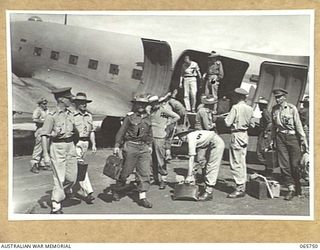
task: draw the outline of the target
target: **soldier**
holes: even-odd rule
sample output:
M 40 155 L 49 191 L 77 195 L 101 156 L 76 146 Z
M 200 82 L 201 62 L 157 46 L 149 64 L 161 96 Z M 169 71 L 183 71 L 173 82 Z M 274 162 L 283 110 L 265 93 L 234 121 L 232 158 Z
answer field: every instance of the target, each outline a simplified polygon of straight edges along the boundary
M 202 100 L 203 106 L 199 107 L 196 115 L 195 128 L 195 129 L 200 130 L 214 130 L 216 127 L 215 123 L 217 119 L 215 115 L 214 117 L 213 110 L 213 108 L 217 101 L 212 95 L 208 95 L 210 96 L 205 96 Z
M 245 100 L 248 92 L 241 88 L 236 88 L 234 92 L 235 92 L 235 98 L 236 104 L 232 106 L 230 112 L 225 119 L 225 123 L 227 127 L 231 127 L 231 139 L 229 151 L 230 165 L 232 174 L 236 184 L 236 188 L 234 192 L 233 192 L 226 197 L 230 198 L 239 198 L 245 196 L 245 185 L 247 180 L 246 161 L 246 157 L 248 141 L 248 135 L 247 131 L 250 126 L 254 127 L 253 114 L 253 108 L 246 104 Z
M 41 143 L 41 129 L 48 113 L 47 105 L 48 101 L 44 98 L 42 98 L 37 102 L 38 106 L 33 112 L 32 119 L 36 126 L 36 130 L 34 134 L 35 138 L 35 143 L 32 155 L 31 166 L 31 167 L 30 171 L 37 174 L 39 173 L 40 166 L 41 162 L 43 165 L 43 151 Z M 50 170 L 50 167 L 44 165 L 42 168 L 44 170 Z
M 78 164 L 83 164 L 85 163 L 84 159 L 88 149 L 89 145 L 89 140 L 92 145 L 92 152 L 95 153 L 97 149 L 96 148 L 95 135 L 93 121 L 92 116 L 87 110 L 87 103 L 91 103 L 93 100 L 88 100 L 86 94 L 79 92 L 73 100 L 75 104 L 75 113 L 74 111 L 75 126 L 79 134 L 79 139 L 76 145 L 77 158 Z M 94 199 L 93 193 L 93 189 L 89 178 L 88 171 L 86 171 L 85 178 L 83 181 L 79 181 L 78 185 L 76 185 L 74 191 L 77 191 L 80 196 L 83 197 L 84 201 L 88 204 L 93 204 Z
M 207 201 L 212 200 L 213 196 L 213 189 L 216 183 L 221 163 L 225 145 L 222 139 L 216 132 L 212 131 L 199 130 L 188 133 L 184 132 L 177 134 L 184 141 L 188 141 L 189 166 L 188 170 L 188 174 L 185 180 L 186 184 L 194 181 L 194 177 L 193 172 L 195 156 L 197 155 L 197 149 L 204 149 L 208 150 L 208 156 L 205 167 L 205 192 L 197 199 L 200 201 Z M 187 136 L 183 136 L 187 133 Z
M 216 130 L 216 125 L 215 123 L 217 119 L 215 115 L 214 117 L 213 111 L 213 107 L 216 102 L 217 104 L 217 100 L 211 95 L 207 96 L 204 96 L 201 101 L 203 105 L 200 106 L 202 107 L 198 107 L 198 110 L 196 115 L 195 128 L 197 130 Z M 204 168 L 206 159 L 205 161 L 206 148 L 198 150 L 197 159 L 198 162 L 200 167 Z
M 179 87 L 182 88 L 182 83 L 184 87 L 184 100 L 185 106 L 187 111 L 190 112 L 190 111 L 195 112 L 196 108 L 196 104 L 197 84 L 197 78 L 198 76 L 201 80 L 201 74 L 200 69 L 197 63 L 193 61 L 191 61 L 189 56 L 185 56 L 183 66 L 182 64 L 181 74 Z M 190 96 L 191 98 L 191 105 L 190 102 Z
M 146 108 L 149 104 L 148 98 L 144 96 L 139 96 L 134 98 L 133 103 L 133 112 L 128 113 L 124 120 L 122 125 L 116 136 L 116 141 L 114 151 L 115 154 L 119 154 L 121 145 L 123 145 L 122 155 L 124 159 L 123 168 L 118 185 L 125 185 L 127 177 L 136 169 L 136 174 L 138 179 L 139 205 L 148 208 L 152 208 L 152 203 L 146 199 L 146 193 L 149 189 L 150 185 L 150 175 L 151 170 L 150 166 L 152 149 L 152 132 L 150 116 L 146 111 Z M 115 196 L 115 200 L 119 199 L 119 195 L 116 191 Z
M 213 50 L 210 55 L 208 57 L 208 68 L 207 73 L 203 74 L 203 79 L 205 79 L 205 94 L 207 95 L 212 94 L 214 98 L 218 100 L 218 89 L 220 82 L 220 81 L 224 76 L 224 72 L 222 63 L 219 59 L 218 61 L 219 55 L 220 54 L 216 54 Z M 215 104 L 213 110 L 216 114 L 217 112 L 217 104 Z
M 177 92 L 178 92 L 176 88 L 174 91 L 173 89 L 172 95 L 169 91 L 169 98 L 168 102 L 174 112 L 178 114 L 180 117 L 178 124 L 184 124 L 185 120 L 186 118 L 187 120 L 187 113 L 186 109 L 181 102 L 176 99 Z
M 67 109 L 70 106 L 73 96 L 70 92 L 71 88 L 60 88 L 52 91 L 57 102 L 57 106 L 56 110 L 48 114 L 43 126 L 41 134 L 44 160 L 46 165 L 52 163 L 54 187 L 53 188 L 51 197 L 52 207 L 51 214 L 63 214 L 61 202 L 66 198 L 66 194 L 71 195 L 73 185 L 75 184 L 77 176 L 77 156 L 74 142 L 75 124 L 73 113 Z M 50 148 L 50 155 L 49 152 L 49 140 L 51 141 Z
M 279 88 L 272 90 L 277 103 L 272 109 L 272 117 L 273 127 L 272 134 L 273 144 L 276 148 L 278 156 L 278 161 L 285 184 L 288 188 L 288 192 L 285 197 L 285 200 L 291 201 L 295 195 L 301 195 L 301 190 L 299 165 L 301 158 L 301 147 L 304 147 L 306 151 L 308 150 L 307 139 L 300 120 L 297 108 L 292 104 L 286 102 L 286 95 L 289 93 L 284 89 Z
M 258 160 L 266 167 L 265 172 L 267 176 L 271 174 L 273 170 L 274 169 L 269 169 L 267 168 L 266 159 L 265 155 L 267 150 L 268 150 L 271 142 L 272 122 L 271 114 L 269 110 L 267 109 L 268 103 L 268 102 L 265 98 L 261 97 L 260 97 L 256 103 L 258 103 L 260 111 L 261 111 L 261 115 L 259 127 L 260 132 L 258 137 L 257 146 L 257 152 L 256 150 Z
M 159 183 L 159 189 L 165 189 L 166 185 L 166 178 L 168 173 L 167 170 L 165 158 L 166 140 L 167 133 L 166 132 L 166 128 L 172 124 L 177 122 L 179 119 L 179 115 L 174 112 L 169 110 L 165 107 L 161 106 L 159 102 L 163 99 L 159 99 L 158 103 L 155 99 L 151 112 L 151 116 L 153 139 L 153 152 L 152 156 L 153 176 L 156 183 Z M 159 174 L 160 176 L 160 182 L 159 179 Z M 151 98 L 150 102 L 152 100 L 152 96 Z
M 305 96 L 303 100 L 299 102 L 304 106 L 300 109 L 299 113 L 302 124 L 306 135 L 307 140 L 309 143 L 309 96 Z

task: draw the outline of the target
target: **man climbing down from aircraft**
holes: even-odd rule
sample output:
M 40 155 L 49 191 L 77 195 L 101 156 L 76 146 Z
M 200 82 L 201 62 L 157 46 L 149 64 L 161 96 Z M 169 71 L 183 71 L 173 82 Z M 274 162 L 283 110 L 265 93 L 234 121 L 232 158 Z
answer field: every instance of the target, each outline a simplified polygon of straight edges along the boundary
M 188 131 L 185 131 L 177 134 L 182 140 L 188 142 L 189 165 L 188 169 L 188 173 L 184 183 L 190 183 L 195 181 L 194 173 L 193 173 L 195 158 L 199 149 L 207 151 L 207 158 L 205 166 L 205 192 L 197 199 L 200 201 L 207 201 L 212 200 L 213 196 L 213 189 L 216 184 L 219 171 L 225 146 L 224 142 L 220 136 L 216 132 L 212 131 L 202 130 L 197 130 L 192 132 Z
M 75 105 L 74 120 L 75 118 L 75 126 L 79 134 L 79 138 L 76 147 L 78 165 L 84 165 L 85 163 L 84 159 L 89 147 L 89 140 L 92 145 L 92 152 L 95 153 L 97 149 L 96 148 L 95 135 L 93 121 L 92 116 L 87 110 L 87 103 L 91 103 L 92 101 L 87 99 L 86 94 L 79 92 L 73 100 Z M 74 188 L 74 192 L 77 192 L 84 200 L 88 204 L 93 204 L 94 199 L 93 193 L 93 189 L 89 178 L 88 171 L 86 171 L 84 180 L 77 182 Z
M 189 113 L 190 111 L 195 112 L 196 110 L 196 105 L 197 83 L 197 78 L 198 76 L 201 80 L 201 74 L 200 69 L 197 63 L 193 61 L 191 61 L 189 56 L 188 55 L 184 57 L 184 62 L 182 66 L 181 73 L 180 82 L 179 86 L 181 89 L 183 84 L 184 88 L 184 101 L 186 109 Z M 190 96 L 191 98 L 191 105 L 190 102 Z
M 273 169 L 271 168 L 267 168 L 269 164 L 266 164 L 266 153 L 269 148 L 271 142 L 272 122 L 271 114 L 267 107 L 268 106 L 268 102 L 265 98 L 261 97 L 260 97 L 256 103 L 258 103 L 260 111 L 261 111 L 261 116 L 260 120 L 259 127 L 260 132 L 258 136 L 257 147 L 257 152 L 256 150 L 258 160 L 264 165 L 265 165 L 265 175 L 269 177 L 272 173 Z
M 150 186 L 150 178 L 151 170 L 150 166 L 152 149 L 152 130 L 150 117 L 146 110 L 146 108 L 149 104 L 148 98 L 143 95 L 135 97 L 132 101 L 133 103 L 133 111 L 127 114 L 120 129 L 119 130 L 116 136 L 116 140 L 114 150 L 114 154 L 120 154 L 120 146 L 123 145 L 122 154 L 124 159 L 123 164 L 123 168 L 120 176 L 120 180 L 117 184 L 117 189 L 114 193 L 114 199 L 119 200 L 121 189 L 125 186 L 127 178 L 136 170 L 136 174 L 138 182 L 139 201 L 138 204 L 146 208 L 152 208 L 152 203 L 147 199 L 146 194 Z
M 161 102 L 165 100 L 164 96 L 161 99 L 157 100 L 158 96 L 154 96 L 149 98 L 149 100 L 152 104 L 151 115 L 152 128 L 153 140 L 153 148 L 152 159 L 153 175 L 154 181 L 159 184 L 159 189 L 165 189 L 166 185 L 166 178 L 168 173 L 165 158 L 165 148 L 167 132 L 166 134 L 166 128 L 172 124 L 177 122 L 180 118 L 178 114 L 160 105 Z M 158 179 L 160 174 L 160 180 Z
M 218 99 L 218 90 L 221 79 L 223 79 L 224 75 L 224 72 L 222 63 L 219 59 L 218 61 L 219 56 L 216 52 L 212 51 L 210 55 L 208 57 L 208 67 L 207 71 L 208 72 L 203 75 L 203 79 L 205 80 L 205 95 L 207 95 L 211 94 L 217 101 Z M 214 113 L 217 113 L 217 104 L 215 104 L 213 109 Z
M 287 102 L 286 101 L 287 90 L 280 88 L 272 90 L 277 103 L 272 109 L 272 120 L 273 126 L 272 133 L 273 147 L 276 147 L 278 157 L 278 161 L 284 181 L 288 189 L 288 192 L 285 197 L 285 200 L 291 201 L 295 195 L 301 195 L 301 189 L 299 165 L 302 156 L 301 151 L 309 152 L 307 140 L 296 106 Z
M 165 155 L 165 159 L 168 163 L 172 158 L 171 153 L 171 146 L 173 137 L 177 126 L 177 122 L 173 122 L 175 123 L 169 123 L 171 124 L 166 127 L 166 137 L 165 150 L 166 150 Z M 169 100 L 170 102 L 171 96 L 171 92 L 169 92 L 161 99 L 163 100 L 161 104 L 161 106 L 168 110 L 173 112 L 179 115 L 179 122 L 181 118 L 181 117 L 179 114 L 174 111 L 172 105 L 171 107 Z M 181 102 L 180 104 L 182 105 Z M 168 119 L 170 119 L 169 117 Z
M 42 98 L 37 102 L 38 106 L 33 112 L 32 119 L 36 126 L 36 129 L 34 135 L 35 139 L 35 143 L 32 155 L 31 166 L 31 167 L 30 171 L 34 173 L 38 174 L 40 169 L 40 165 L 42 164 L 44 166 L 41 166 L 43 170 L 50 170 L 49 166 L 44 165 L 43 158 L 43 150 L 41 142 L 41 131 L 44 121 L 48 114 L 48 110 L 47 105 L 48 101 L 44 98 Z
M 54 185 L 51 196 L 52 207 L 51 214 L 62 214 L 62 201 L 68 196 L 72 194 L 72 188 L 76 181 L 77 177 L 77 156 L 74 142 L 75 128 L 75 123 L 73 113 L 68 108 L 71 104 L 71 100 L 74 96 L 70 93 L 71 88 L 60 88 L 52 91 L 57 102 L 57 107 L 55 111 L 49 113 L 45 121 L 41 131 L 43 152 L 44 160 L 46 165 L 52 164 Z M 50 147 L 50 154 L 49 151 L 49 141 L 51 142 Z
M 229 113 L 225 119 L 225 123 L 227 127 L 231 127 L 231 138 L 229 152 L 229 156 L 231 171 L 236 184 L 236 188 L 234 192 L 233 192 L 226 197 L 230 198 L 239 198 L 245 196 L 245 189 L 247 178 L 246 157 L 248 142 L 248 135 L 247 131 L 250 126 L 254 127 L 255 126 L 253 118 L 253 109 L 245 102 L 248 92 L 241 88 L 237 88 L 234 90 L 235 100 L 236 104 L 233 105 Z

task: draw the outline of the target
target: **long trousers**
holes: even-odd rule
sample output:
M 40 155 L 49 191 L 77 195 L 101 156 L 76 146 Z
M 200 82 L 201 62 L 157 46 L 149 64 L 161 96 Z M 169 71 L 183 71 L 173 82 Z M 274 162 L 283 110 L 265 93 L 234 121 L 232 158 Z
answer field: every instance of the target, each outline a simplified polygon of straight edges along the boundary
M 191 111 L 191 107 L 194 111 L 196 107 L 196 103 L 197 85 L 197 78 L 195 77 L 185 77 L 184 80 L 184 100 L 185 106 L 187 111 Z M 191 98 L 191 102 L 190 104 L 190 100 Z
M 147 144 L 136 144 L 129 141 L 124 144 L 122 153 L 124 160 L 123 169 L 121 173 L 120 179 L 122 183 L 125 183 L 128 176 L 133 173 L 136 168 L 136 175 L 138 179 L 138 192 L 144 192 L 148 191 L 150 186 L 150 182 L 151 168 L 150 169 L 151 155 Z
M 293 185 L 300 185 L 300 180 L 299 165 L 301 158 L 301 152 L 299 140 L 297 135 L 284 134 L 279 132 L 276 135 L 276 145 L 278 157 L 278 163 L 280 167 L 282 176 L 283 176 L 285 184 L 288 186 Z
M 85 179 L 83 181 L 79 181 L 79 188 L 77 191 L 79 194 L 85 197 L 90 194 L 93 193 L 93 189 L 89 178 L 88 171 L 87 171 L 85 175 Z M 88 149 L 89 143 L 88 141 L 81 141 L 81 140 L 76 144 L 76 148 L 77 158 L 78 163 L 83 163 L 84 161 L 84 159 Z
M 240 191 L 245 191 L 245 186 L 247 179 L 246 157 L 247 151 L 248 139 L 248 135 L 246 131 L 242 132 L 232 132 L 231 135 L 231 139 L 229 151 L 229 156 L 231 171 L 232 174 L 234 179 L 237 186 L 237 190 Z
M 52 192 L 51 200 L 59 203 L 65 199 L 65 190 L 71 191 L 70 190 L 76 182 L 77 176 L 77 164 L 76 151 L 75 146 L 73 142 L 65 143 L 67 142 L 61 142 L 57 143 L 51 143 L 50 148 L 50 155 L 52 164 L 53 172 L 53 176 L 54 186 Z
M 218 135 L 216 135 L 213 140 L 212 140 L 208 149 L 209 150 L 208 155 L 207 161 L 205 169 L 205 180 L 206 186 L 211 187 L 215 186 L 217 179 L 219 171 L 225 146 L 225 144 L 221 137 Z
M 41 138 L 41 128 L 37 128 L 37 129 L 34 134 L 35 138 L 35 143 L 32 155 L 31 163 L 32 167 L 34 164 L 38 164 L 43 162 L 43 152 Z
M 153 138 L 153 145 L 152 160 L 153 176 L 155 181 L 159 181 L 159 173 L 161 177 L 165 176 L 168 174 L 166 164 L 165 158 L 165 154 L 166 148 L 165 149 L 166 139 L 164 138 Z

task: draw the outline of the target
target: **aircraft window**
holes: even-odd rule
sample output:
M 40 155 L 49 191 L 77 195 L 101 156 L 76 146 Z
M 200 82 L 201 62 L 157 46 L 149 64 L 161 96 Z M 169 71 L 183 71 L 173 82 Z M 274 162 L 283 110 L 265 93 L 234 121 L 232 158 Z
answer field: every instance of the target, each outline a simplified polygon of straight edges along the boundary
M 114 75 L 118 75 L 119 73 L 119 65 L 111 64 L 110 63 L 109 73 Z
M 37 56 L 41 56 L 42 50 L 42 48 L 36 47 L 35 46 L 33 55 Z
M 88 68 L 96 70 L 98 66 L 98 61 L 96 60 L 90 59 L 88 64 Z
M 58 60 L 59 58 L 59 52 L 55 51 L 51 51 L 51 57 L 50 58 L 54 60 Z
M 137 80 L 141 80 L 142 74 L 142 70 L 137 69 L 133 69 L 132 74 L 132 78 Z
M 78 56 L 72 55 L 70 55 L 69 58 L 69 64 L 77 65 L 78 60 Z

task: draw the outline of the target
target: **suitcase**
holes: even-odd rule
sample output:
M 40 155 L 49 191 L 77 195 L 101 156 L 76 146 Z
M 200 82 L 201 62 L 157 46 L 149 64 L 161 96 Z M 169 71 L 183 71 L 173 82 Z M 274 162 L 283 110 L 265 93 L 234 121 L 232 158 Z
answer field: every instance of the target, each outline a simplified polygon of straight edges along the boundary
M 173 199 L 176 200 L 182 200 L 197 201 L 198 199 L 198 193 L 199 189 L 197 185 L 191 184 L 181 183 L 183 184 L 176 184 L 174 190 Z
M 265 181 L 257 178 L 249 181 L 246 186 L 247 186 L 246 190 L 247 194 L 258 199 L 268 199 L 268 190 Z
M 122 159 L 117 155 L 109 155 L 111 156 L 107 157 L 105 165 L 103 170 L 103 174 L 115 180 L 119 180 L 122 169 Z
M 88 164 L 84 163 L 78 163 L 77 166 L 78 164 L 78 168 L 77 181 L 84 181 L 88 166 Z
M 268 169 L 273 169 L 278 167 L 278 163 L 277 152 L 275 150 L 271 150 L 266 152 L 265 151 L 266 167 Z

